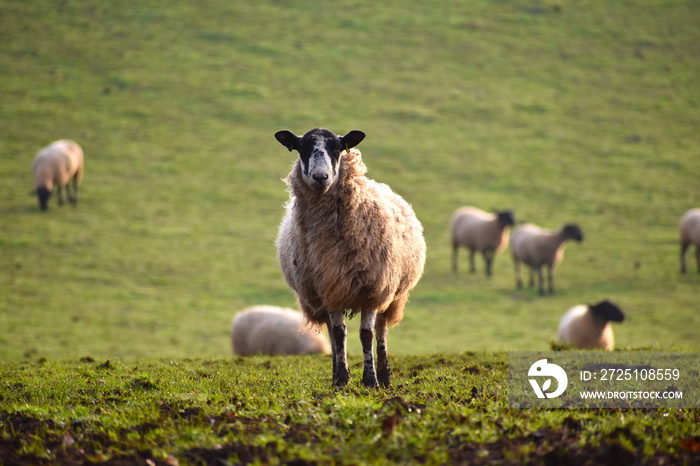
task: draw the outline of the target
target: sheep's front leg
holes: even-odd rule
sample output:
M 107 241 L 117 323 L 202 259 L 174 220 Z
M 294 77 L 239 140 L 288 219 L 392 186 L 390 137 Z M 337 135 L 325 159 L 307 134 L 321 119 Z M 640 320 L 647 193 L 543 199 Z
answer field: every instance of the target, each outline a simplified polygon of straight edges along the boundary
M 686 273 L 686 261 L 685 259 L 686 251 L 691 243 L 683 243 L 681 244 L 680 255 L 681 273 Z M 700 263 L 699 266 L 700 268 Z
M 376 310 L 372 310 L 370 311 L 362 311 L 361 317 L 360 338 L 363 350 L 364 365 L 363 374 L 363 384 L 368 387 L 377 387 L 377 378 L 375 368 L 373 350 L 374 329 L 377 315 Z
M 383 314 L 381 314 L 377 317 L 375 326 L 377 345 L 377 375 L 379 384 L 383 387 L 390 387 L 390 370 L 388 358 L 387 342 L 388 328 L 386 320 Z
M 515 260 L 514 262 L 515 270 L 516 286 L 519 290 L 523 287 L 521 271 L 521 264 L 519 261 Z
M 344 320 L 344 315 L 342 311 L 336 312 L 329 312 L 330 331 L 329 335 L 332 342 L 333 374 L 333 385 L 339 387 L 347 385 L 350 376 L 348 367 L 346 350 L 347 330 Z
M 487 277 L 491 277 L 492 273 L 492 266 L 494 255 L 493 251 L 488 250 L 484 250 L 483 253 L 486 269 L 486 275 Z
M 542 266 L 538 266 L 537 268 L 538 284 L 539 292 L 540 296 L 545 294 L 544 287 L 544 279 L 543 275 Z
M 452 256 L 452 270 L 454 274 L 458 274 L 458 256 L 459 252 L 458 247 L 457 245 L 453 245 Z
M 548 266 L 548 282 L 549 292 L 550 294 L 554 293 L 554 289 L 553 270 L 553 266 Z

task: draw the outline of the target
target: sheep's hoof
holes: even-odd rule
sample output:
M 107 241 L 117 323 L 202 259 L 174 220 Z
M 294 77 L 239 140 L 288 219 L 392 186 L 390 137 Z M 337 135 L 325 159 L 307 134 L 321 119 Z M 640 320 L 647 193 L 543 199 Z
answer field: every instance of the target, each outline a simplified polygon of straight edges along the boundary
M 378 386 L 377 380 L 375 376 L 371 376 L 363 375 L 363 379 L 362 382 L 365 387 L 372 388 L 377 388 Z
M 340 388 L 344 387 L 348 384 L 349 380 L 349 373 L 340 373 L 342 374 L 338 374 L 334 375 L 333 380 L 333 386 Z
M 380 386 L 384 388 L 388 388 L 390 385 L 390 374 L 389 370 L 383 370 L 379 369 L 378 372 L 378 381 Z

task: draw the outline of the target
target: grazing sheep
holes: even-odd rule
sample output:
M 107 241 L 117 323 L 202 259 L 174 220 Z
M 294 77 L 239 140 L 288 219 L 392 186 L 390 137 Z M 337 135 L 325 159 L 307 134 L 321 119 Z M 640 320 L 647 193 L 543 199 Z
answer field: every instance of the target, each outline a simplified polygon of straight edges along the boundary
M 509 210 L 497 211 L 494 215 L 473 207 L 464 207 L 457 210 L 453 215 L 451 223 L 452 249 L 453 247 L 452 262 L 453 273 L 458 273 L 458 252 L 460 245 L 470 250 L 470 272 L 475 273 L 475 251 L 481 251 L 485 260 L 487 277 L 491 277 L 493 260 L 496 254 L 508 246 L 510 226 L 515 224 L 513 212 Z
M 614 346 L 614 336 L 610 322 L 622 322 L 625 317 L 621 309 L 615 303 L 605 300 L 593 305 L 578 305 L 568 310 L 563 316 L 558 329 L 558 340 L 563 343 L 567 343 L 583 349 L 599 348 L 608 350 L 612 350 Z
M 83 177 L 84 165 L 84 156 L 81 147 L 75 142 L 68 140 L 60 140 L 52 143 L 37 153 L 33 163 L 33 171 L 35 183 L 35 192 L 38 196 L 40 209 L 46 210 L 48 206 L 48 201 L 55 186 L 59 205 L 63 205 L 62 188 L 66 187 L 68 199 L 72 204 L 77 204 L 78 198 L 78 186 Z
M 579 242 L 583 241 L 583 233 L 579 226 L 574 224 L 568 224 L 555 232 L 546 231 L 532 224 L 524 224 L 517 227 L 511 234 L 511 251 L 514 258 L 517 288 L 522 288 L 522 283 L 520 265 L 524 262 L 530 269 L 530 286 L 534 287 L 534 273 L 536 272 L 539 278 L 539 294 L 544 295 L 544 282 L 542 268 L 545 264 L 548 268 L 549 293 L 553 293 L 554 289 L 553 276 L 553 270 L 562 259 L 566 241 L 571 239 Z
M 683 215 L 680 221 L 680 243 L 681 247 L 680 251 L 681 273 L 686 273 L 686 267 L 685 254 L 690 245 L 695 245 L 695 249 L 698 272 L 700 273 L 700 209 L 695 208 L 688 211 Z
M 232 349 L 237 355 L 245 356 L 257 354 L 272 355 L 289 355 L 330 354 L 330 347 L 328 341 L 324 336 L 310 328 L 306 324 L 302 313 L 289 309 L 272 306 L 254 306 L 237 314 L 232 321 L 231 334 Z
M 333 385 L 344 386 L 349 380 L 346 348 L 347 330 L 344 319 L 361 313 L 360 337 L 364 358 L 363 385 L 371 387 L 390 384 L 390 371 L 387 353 L 387 328 L 401 320 L 409 292 L 417 283 L 423 272 L 426 250 L 422 226 L 409 205 L 386 185 L 365 178 L 366 168 L 358 150 L 350 150 L 364 139 L 365 133 L 353 130 L 342 138 L 325 129 L 314 129 L 300 137 L 288 131 L 280 131 L 275 134 L 276 139 L 290 150 L 298 150 L 299 156 L 286 180 L 290 196 L 276 242 L 280 264 L 287 283 L 296 294 L 302 310 L 309 322 L 328 326 L 333 358 Z M 375 371 L 373 349 L 374 330 L 377 342 L 377 366 Z

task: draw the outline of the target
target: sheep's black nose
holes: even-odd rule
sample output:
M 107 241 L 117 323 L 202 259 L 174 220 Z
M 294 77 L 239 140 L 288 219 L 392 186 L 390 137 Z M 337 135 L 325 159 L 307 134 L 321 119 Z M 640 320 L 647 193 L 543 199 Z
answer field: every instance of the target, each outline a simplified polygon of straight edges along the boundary
M 328 180 L 329 176 L 328 174 L 319 175 L 315 174 L 312 176 L 314 180 L 315 181 L 319 183 L 323 183 Z

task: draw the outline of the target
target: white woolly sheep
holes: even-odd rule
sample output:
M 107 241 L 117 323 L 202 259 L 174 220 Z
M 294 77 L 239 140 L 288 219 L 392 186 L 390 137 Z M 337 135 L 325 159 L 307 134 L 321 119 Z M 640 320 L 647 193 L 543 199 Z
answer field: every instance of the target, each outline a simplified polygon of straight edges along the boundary
M 464 207 L 457 210 L 453 215 L 451 222 L 452 252 L 452 263 L 453 273 L 458 273 L 458 255 L 459 247 L 463 246 L 469 250 L 470 272 L 475 273 L 475 252 L 480 251 L 484 257 L 486 274 L 489 278 L 492 273 L 492 265 L 495 255 L 508 246 L 510 227 L 515 224 L 513 212 L 509 210 L 498 211 L 494 214 L 488 213 L 474 207 Z
M 289 131 L 280 131 L 275 134 L 276 139 L 291 151 L 298 150 L 299 156 L 286 180 L 290 196 L 276 242 L 280 264 L 287 283 L 297 296 L 302 311 L 310 322 L 328 327 L 333 357 L 333 385 L 344 386 L 349 380 L 346 347 L 347 332 L 344 317 L 361 313 L 360 337 L 364 357 L 363 384 L 370 387 L 390 385 L 390 371 L 387 353 L 387 327 L 400 322 L 409 292 L 417 283 L 423 272 L 426 250 L 422 227 L 410 206 L 387 186 L 364 177 L 366 170 L 359 151 L 352 149 L 364 139 L 365 133 L 353 130 L 341 138 L 326 129 L 314 129 L 300 137 Z M 373 350 L 374 329 L 376 333 L 377 349 L 377 366 L 375 370 Z
M 681 218 L 679 226 L 680 228 L 680 247 L 681 273 L 686 273 L 686 267 L 685 254 L 687 249 L 692 245 L 694 245 L 698 271 L 700 274 L 700 209 L 695 208 L 688 211 Z
M 586 349 L 600 348 L 601 349 L 612 350 L 614 346 L 614 335 L 610 322 L 622 322 L 625 317 L 621 309 L 614 303 L 605 300 L 596 304 L 590 305 L 578 305 L 568 310 L 563 316 L 558 329 L 558 340 L 563 343 L 571 344 L 579 348 Z
M 231 334 L 232 349 L 237 355 L 245 356 L 257 354 L 272 355 L 293 355 L 330 354 L 330 346 L 326 337 L 308 326 L 305 321 L 302 313 L 291 309 L 263 305 L 252 307 L 242 311 L 236 315 L 232 321 Z
M 84 165 L 84 155 L 80 146 L 75 142 L 68 140 L 58 140 L 38 152 L 34 159 L 33 166 L 33 171 L 35 183 L 35 192 L 38 196 L 39 205 L 42 210 L 46 210 L 48 206 L 48 201 L 55 186 L 59 205 L 63 205 L 62 188 L 66 188 L 68 199 L 72 204 L 77 204 L 78 198 L 78 186 L 83 177 Z
M 583 241 L 583 233 L 579 226 L 574 224 L 568 224 L 555 232 L 551 232 L 531 224 L 523 224 L 514 229 L 511 235 L 511 250 L 514 261 L 517 287 L 522 289 L 522 280 L 520 267 L 522 262 L 530 268 L 530 287 L 534 287 L 534 274 L 537 273 L 539 280 L 539 294 L 544 295 L 544 282 L 542 270 L 543 265 L 548 267 L 548 273 L 549 293 L 554 292 L 553 270 L 563 257 L 565 245 L 567 240 Z

